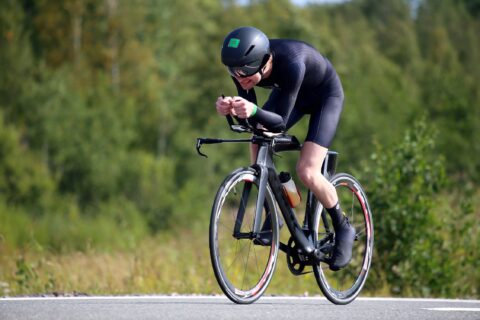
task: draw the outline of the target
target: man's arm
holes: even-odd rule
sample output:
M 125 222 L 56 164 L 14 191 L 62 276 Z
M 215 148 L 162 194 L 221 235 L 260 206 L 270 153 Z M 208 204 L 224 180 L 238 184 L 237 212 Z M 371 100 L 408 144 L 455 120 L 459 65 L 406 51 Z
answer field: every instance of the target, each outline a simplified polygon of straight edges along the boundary
M 303 82 L 305 74 L 305 64 L 301 63 L 296 63 L 294 64 L 290 64 L 284 74 L 284 78 L 287 79 L 281 88 L 274 88 L 263 108 L 265 110 L 274 110 L 276 114 L 280 115 L 285 123 L 285 125 L 295 105 L 299 91 Z
M 255 115 L 249 118 L 250 122 L 255 125 L 259 123 L 269 131 L 276 132 L 280 132 L 285 130 L 285 124 L 281 116 L 273 112 L 267 111 L 258 107 Z M 238 95 L 243 98 L 257 105 L 257 100 L 256 95 L 254 89 L 248 90 L 244 90 L 236 79 L 232 77 L 237 89 Z
M 305 64 L 301 63 L 293 63 L 288 66 L 284 72 L 285 83 L 282 84 L 281 88 L 274 88 L 263 108 L 264 109 L 259 108 L 254 116 L 249 118 L 265 126 L 269 130 L 275 132 L 284 131 L 289 117 L 295 105 L 299 91 L 303 82 L 305 71 Z

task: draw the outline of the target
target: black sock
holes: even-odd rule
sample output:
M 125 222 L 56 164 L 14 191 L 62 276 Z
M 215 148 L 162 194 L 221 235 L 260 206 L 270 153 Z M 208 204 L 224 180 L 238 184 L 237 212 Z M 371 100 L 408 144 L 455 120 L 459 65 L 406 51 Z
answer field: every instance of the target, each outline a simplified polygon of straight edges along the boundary
M 345 218 L 343 213 L 338 202 L 337 203 L 333 208 L 326 208 L 326 210 L 330 215 L 332 220 L 333 226 L 335 229 L 343 223 Z

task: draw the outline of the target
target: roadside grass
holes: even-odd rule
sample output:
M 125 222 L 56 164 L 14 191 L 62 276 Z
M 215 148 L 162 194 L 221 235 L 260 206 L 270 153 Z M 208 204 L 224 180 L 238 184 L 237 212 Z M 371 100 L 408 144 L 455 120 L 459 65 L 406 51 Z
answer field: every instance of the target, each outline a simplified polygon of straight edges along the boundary
M 210 261 L 208 245 L 208 228 L 197 228 L 192 231 L 184 230 L 177 234 L 160 235 L 142 240 L 135 249 L 112 251 L 101 251 L 92 249 L 60 254 L 40 251 L 34 248 L 11 252 L 0 257 L 0 296 L 36 295 L 41 294 L 78 294 L 101 295 L 138 294 L 221 294 L 213 273 Z M 274 277 L 266 293 L 268 295 L 305 295 L 309 296 L 322 295 L 316 283 L 313 273 L 294 277 L 287 268 L 285 254 L 280 253 Z M 370 292 L 364 292 L 363 295 L 375 295 Z
M 195 222 L 189 227 L 152 236 L 129 235 L 129 227 L 107 227 L 109 220 L 83 219 L 67 216 L 55 222 L 58 228 L 73 231 L 78 226 L 83 232 L 76 237 L 77 245 L 70 244 L 68 231 L 52 234 L 59 243 L 55 248 L 38 242 L 34 236 L 41 228 L 53 233 L 56 229 L 47 222 L 31 223 L 21 211 L 11 210 L 8 215 L 9 221 L 0 215 L 0 261 L 0 296 L 10 296 L 56 294 L 118 295 L 125 294 L 222 294 L 215 279 L 210 262 L 208 242 L 208 222 Z M 452 253 L 452 258 L 462 262 L 452 270 L 454 283 L 444 284 L 452 288 L 451 294 L 434 293 L 430 296 L 479 298 L 478 283 L 480 279 L 478 253 L 479 249 L 480 229 L 477 223 L 479 217 L 480 193 L 477 191 L 471 203 L 461 204 L 455 202 L 456 195 L 438 197 L 437 211 L 442 223 L 438 231 L 443 235 L 444 244 Z M 294 277 L 287 268 L 285 253 L 280 253 L 275 274 L 265 295 L 321 295 L 313 273 Z M 390 270 L 375 270 L 376 277 L 369 277 L 361 296 L 390 296 L 392 291 L 385 275 Z M 470 206 L 469 216 L 462 216 L 459 206 Z M 398 295 L 407 296 L 419 296 L 411 288 Z M 280 237 L 284 243 L 289 239 L 285 226 Z M 92 241 L 91 233 L 103 233 L 98 240 Z M 42 241 L 46 241 L 46 231 L 42 231 Z M 372 268 L 378 269 L 374 256 Z M 121 242 L 122 237 L 129 240 L 125 243 Z M 10 241 L 12 236 L 16 237 L 15 241 Z M 386 236 L 376 233 L 376 237 Z M 5 230 L 12 227 L 16 230 Z M 109 237 L 114 243 L 108 242 Z

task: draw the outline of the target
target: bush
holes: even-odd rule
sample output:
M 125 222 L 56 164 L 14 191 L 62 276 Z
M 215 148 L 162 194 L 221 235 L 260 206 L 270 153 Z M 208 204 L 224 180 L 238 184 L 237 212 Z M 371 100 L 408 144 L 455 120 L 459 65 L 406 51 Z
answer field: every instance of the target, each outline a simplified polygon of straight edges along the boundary
M 50 176 L 46 165 L 24 146 L 21 143 L 20 135 L 14 127 L 4 124 L 2 113 L 0 114 L 0 193 L 6 203 L 13 205 L 21 205 L 30 209 L 33 215 L 37 215 L 45 211 L 52 202 L 52 197 L 54 196 L 55 186 L 54 180 Z
M 95 250 L 112 250 L 134 248 L 148 233 L 147 225 L 141 214 L 133 203 L 125 199 L 120 198 L 113 201 L 101 203 L 94 207 L 87 208 L 90 212 L 95 210 L 95 214 L 83 215 L 73 200 L 64 199 L 57 204 L 56 211 L 48 212 L 41 216 L 33 219 L 26 209 L 9 206 L 0 201 L 0 246 L 7 251 L 13 251 L 17 249 L 33 249 L 34 251 L 59 253 L 63 252 Z
M 132 152 L 123 168 L 123 173 L 120 184 L 121 192 L 131 201 L 135 204 L 146 220 L 151 231 L 154 232 L 167 228 L 170 224 L 170 218 L 172 217 L 176 202 L 177 193 L 175 189 L 175 174 L 173 162 L 166 157 L 156 158 L 152 155 L 145 152 Z
M 414 124 L 412 130 L 408 131 L 401 143 L 389 149 L 377 145 L 371 161 L 375 166 L 366 168 L 362 179 L 365 183 L 374 217 L 376 253 L 374 263 L 373 277 L 378 280 L 385 275 L 392 294 L 403 294 L 428 295 L 441 292 L 443 284 L 450 282 L 453 276 L 444 263 L 447 258 L 443 253 L 441 235 L 437 230 L 441 225 L 441 218 L 434 209 L 436 195 L 445 185 L 444 160 L 435 153 L 435 135 L 432 129 L 427 126 L 424 118 Z

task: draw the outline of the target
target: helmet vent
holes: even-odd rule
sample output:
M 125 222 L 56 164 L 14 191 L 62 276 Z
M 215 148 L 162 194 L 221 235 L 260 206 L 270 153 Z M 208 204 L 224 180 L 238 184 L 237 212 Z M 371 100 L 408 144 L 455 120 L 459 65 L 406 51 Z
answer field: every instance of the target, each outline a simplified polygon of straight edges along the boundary
M 254 49 L 255 45 L 251 45 L 247 51 L 246 52 L 244 56 L 246 56 Z

